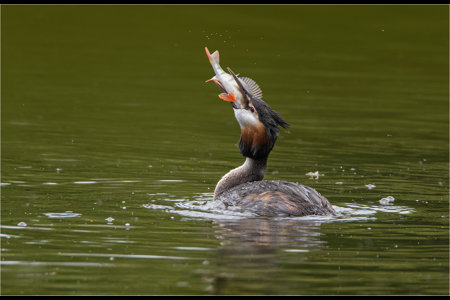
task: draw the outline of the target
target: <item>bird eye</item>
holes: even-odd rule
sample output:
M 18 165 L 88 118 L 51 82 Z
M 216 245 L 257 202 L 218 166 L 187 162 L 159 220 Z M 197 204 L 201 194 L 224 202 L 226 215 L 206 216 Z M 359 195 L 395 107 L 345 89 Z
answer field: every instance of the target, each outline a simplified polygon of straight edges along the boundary
M 255 108 L 251 107 L 250 108 L 251 113 L 254 113 L 254 109 Z

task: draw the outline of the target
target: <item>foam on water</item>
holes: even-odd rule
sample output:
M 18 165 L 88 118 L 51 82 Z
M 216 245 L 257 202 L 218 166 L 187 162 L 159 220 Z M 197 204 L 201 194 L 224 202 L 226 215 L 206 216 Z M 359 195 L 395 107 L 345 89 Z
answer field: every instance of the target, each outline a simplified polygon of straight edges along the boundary
M 163 210 L 168 213 L 174 213 L 186 217 L 212 219 L 237 219 L 258 217 L 257 214 L 250 212 L 244 212 L 238 209 L 234 209 L 231 207 L 226 208 L 224 204 L 217 201 L 213 201 L 213 193 L 202 193 L 194 196 L 194 200 L 187 200 L 179 199 L 175 202 L 171 199 L 163 200 L 171 203 L 170 205 L 154 204 L 144 204 L 143 207 L 148 209 Z M 287 218 L 292 219 L 311 220 L 324 222 L 337 221 L 350 221 L 373 220 L 377 219 L 376 214 L 381 212 L 386 213 L 409 214 L 415 211 L 407 206 L 397 206 L 392 204 L 394 198 L 389 196 L 380 200 L 380 205 L 371 205 L 352 203 L 345 203 L 341 206 L 332 205 L 337 213 L 337 216 L 315 216 L 293 217 L 286 217 L 282 216 L 273 218 L 282 219 Z

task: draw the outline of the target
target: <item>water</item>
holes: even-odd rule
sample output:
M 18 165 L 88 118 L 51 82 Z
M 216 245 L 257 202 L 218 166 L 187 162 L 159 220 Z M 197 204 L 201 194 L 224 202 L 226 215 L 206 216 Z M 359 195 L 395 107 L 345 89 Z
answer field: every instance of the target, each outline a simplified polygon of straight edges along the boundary
M 1 294 L 67 295 L 240 294 L 364 295 L 449 294 L 448 175 L 448 6 L 191 6 L 1 6 L 2 17 Z M 214 84 L 203 82 L 213 75 L 203 47 L 221 51 L 221 65 L 255 80 L 263 90 L 263 98 L 293 125 L 282 133 L 271 155 L 266 179 L 294 181 L 311 186 L 327 197 L 339 214 L 334 217 L 262 218 L 248 212 L 225 211 L 211 201 L 216 182 L 231 169 L 244 162 L 236 146 L 240 130 L 229 105 L 216 97 L 220 92 Z

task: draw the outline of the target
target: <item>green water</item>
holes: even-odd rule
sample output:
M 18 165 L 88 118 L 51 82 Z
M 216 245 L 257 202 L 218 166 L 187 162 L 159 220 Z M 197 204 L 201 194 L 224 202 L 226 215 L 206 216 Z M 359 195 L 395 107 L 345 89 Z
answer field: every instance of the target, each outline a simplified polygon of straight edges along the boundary
M 137 5 L 85 6 L 65 5 L 25 6 L 1 5 L 1 294 L 6 295 L 178 295 L 241 294 L 362 295 L 449 294 L 449 8 L 445 5 L 376 6 L 344 5 L 259 5 Z M 214 75 L 203 48 L 220 51 L 222 66 L 255 80 L 263 90 L 263 99 L 293 125 L 283 131 L 270 157 L 266 179 L 294 181 L 313 187 L 328 198 L 340 215 L 332 218 L 262 218 L 248 214 L 219 211 L 210 205 L 215 184 L 228 171 L 244 162 L 236 145 L 240 130 L 230 105 L 216 97 L 221 91 L 212 83 L 204 83 Z M 312 179 L 305 173 L 317 171 L 324 176 Z M 390 195 L 396 200 L 379 203 Z

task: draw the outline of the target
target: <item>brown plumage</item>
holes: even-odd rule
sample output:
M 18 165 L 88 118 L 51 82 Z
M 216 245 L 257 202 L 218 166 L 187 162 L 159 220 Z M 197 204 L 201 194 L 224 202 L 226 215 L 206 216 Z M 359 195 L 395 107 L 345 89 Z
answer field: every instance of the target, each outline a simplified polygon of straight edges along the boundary
M 301 184 L 283 181 L 255 181 L 238 185 L 226 191 L 226 193 L 220 195 L 215 199 L 223 202 L 227 207 L 238 210 L 254 212 L 260 215 L 271 216 L 279 215 L 294 216 L 319 215 L 334 215 L 335 213 L 328 200 L 314 189 Z

